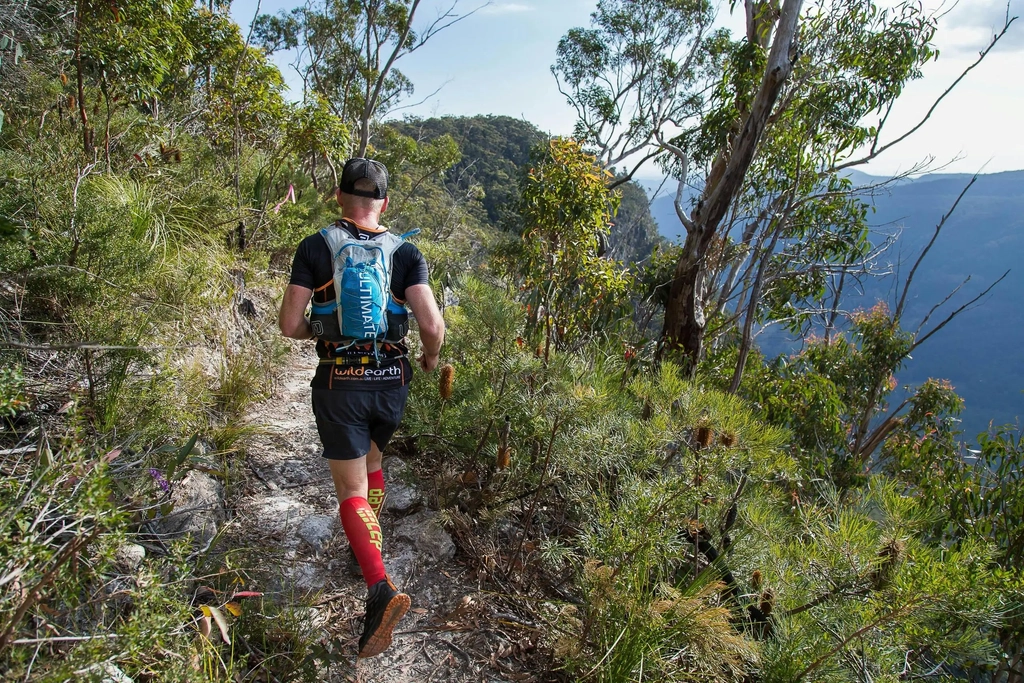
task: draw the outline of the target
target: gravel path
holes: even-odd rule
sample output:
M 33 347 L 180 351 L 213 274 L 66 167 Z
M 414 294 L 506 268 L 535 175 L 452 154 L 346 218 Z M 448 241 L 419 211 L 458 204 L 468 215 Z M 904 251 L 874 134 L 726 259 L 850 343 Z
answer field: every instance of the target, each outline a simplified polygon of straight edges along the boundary
M 232 519 L 227 540 L 232 547 L 245 548 L 267 584 L 264 590 L 279 603 L 308 606 L 308 623 L 322 633 L 316 641 L 339 655 L 326 669 L 321 680 L 401 683 L 433 681 L 542 681 L 541 674 L 528 672 L 536 636 L 509 629 L 488 602 L 494 602 L 459 561 L 453 541 L 436 522 L 436 513 L 425 506 L 414 480 L 415 465 L 385 454 L 388 499 L 381 520 L 385 538 L 384 561 L 395 583 L 412 597 L 412 608 L 396 630 L 393 646 L 376 658 L 358 661 L 354 656 L 361 623 L 366 584 L 354 573 L 337 513 L 337 502 L 326 462 L 320 456 L 319 443 L 311 411 L 309 382 L 316 359 L 310 347 L 295 345 L 272 398 L 254 407 L 248 421 L 256 431 L 246 442 L 247 462 L 245 477 L 228 501 Z

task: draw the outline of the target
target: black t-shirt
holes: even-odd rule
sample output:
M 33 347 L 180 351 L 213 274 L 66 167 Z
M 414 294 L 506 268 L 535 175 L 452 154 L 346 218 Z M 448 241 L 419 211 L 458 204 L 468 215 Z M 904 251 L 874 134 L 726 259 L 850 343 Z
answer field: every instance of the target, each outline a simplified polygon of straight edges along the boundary
M 379 351 L 379 365 L 375 357 L 371 363 L 338 365 L 320 363 L 311 385 L 315 389 L 388 389 L 408 384 L 412 377 L 412 367 L 407 357 L 407 348 L 404 341 L 384 344 Z M 330 250 L 324 237 L 318 232 L 307 237 L 299 244 L 293 262 L 290 283 L 313 290 L 313 302 L 319 304 L 329 303 L 335 300 L 334 274 Z M 393 253 L 391 269 L 391 293 L 396 302 L 405 303 L 407 287 L 428 283 L 428 271 L 426 261 L 417 247 L 410 242 L 405 242 Z M 334 344 L 317 339 L 316 348 L 318 357 L 325 360 L 335 358 L 356 359 L 374 355 L 370 344 L 359 344 L 343 349 Z M 335 224 L 347 230 L 356 239 L 372 240 L 386 230 L 374 231 L 341 219 Z

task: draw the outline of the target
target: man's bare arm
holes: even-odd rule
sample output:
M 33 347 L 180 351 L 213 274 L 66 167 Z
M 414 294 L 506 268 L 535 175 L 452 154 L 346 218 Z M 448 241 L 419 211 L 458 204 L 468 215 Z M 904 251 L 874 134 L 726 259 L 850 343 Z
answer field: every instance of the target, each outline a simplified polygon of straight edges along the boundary
M 427 284 L 410 286 L 406 290 L 406 299 L 417 321 L 424 353 L 419 359 L 419 364 L 425 371 L 430 372 L 435 368 L 438 362 L 439 352 L 444 341 L 445 331 L 445 323 L 436 303 L 432 290 Z
M 305 310 L 313 294 L 313 290 L 297 285 L 289 284 L 285 292 L 279 314 L 279 327 L 282 333 L 286 337 L 297 339 L 312 339 L 313 335 L 309 324 L 305 316 Z

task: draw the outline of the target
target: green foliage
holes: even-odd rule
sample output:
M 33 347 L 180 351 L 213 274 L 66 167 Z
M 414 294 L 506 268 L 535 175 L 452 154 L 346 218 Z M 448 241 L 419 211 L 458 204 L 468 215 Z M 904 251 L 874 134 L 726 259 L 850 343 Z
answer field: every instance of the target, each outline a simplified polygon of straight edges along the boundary
M 880 476 L 844 493 L 807 468 L 807 458 L 790 459 L 787 434 L 758 420 L 742 400 L 681 379 L 678 368 L 643 369 L 600 344 L 589 344 L 578 354 L 561 353 L 541 364 L 537 351 L 520 342 L 522 309 L 499 289 L 472 278 L 462 278 L 451 293 L 457 304 L 447 309 L 455 380 L 450 398 L 424 382 L 416 382 L 406 425 L 429 457 L 443 463 L 437 496 L 453 520 L 474 518 L 479 534 L 493 538 L 480 571 L 524 589 L 572 577 L 577 604 L 558 601 L 543 613 L 550 624 L 552 648 L 571 676 L 630 682 L 655 675 L 670 680 L 741 680 L 752 674 L 771 681 L 846 680 L 865 669 L 878 678 L 964 668 L 994 659 L 993 635 L 1010 612 L 1014 583 L 995 568 L 996 547 L 981 537 L 951 548 L 935 543 L 932 531 L 939 517 L 926 498 Z M 840 355 L 851 383 L 869 356 L 889 360 L 900 339 L 876 311 L 860 316 L 860 359 Z M 921 389 L 919 411 L 952 400 L 937 387 Z M 841 385 L 834 385 L 837 404 L 847 400 Z M 791 395 L 794 406 L 807 399 Z
M 397 61 L 426 42 L 439 29 L 437 21 L 418 36 L 411 25 L 419 3 L 412 0 L 371 0 L 367 2 L 327 2 L 308 5 L 277 16 L 264 15 L 257 18 L 256 39 L 269 51 L 302 47 L 298 68 L 317 97 L 329 104 L 334 115 L 355 132 L 344 156 L 364 156 L 368 147 L 372 124 L 384 118 L 400 101 L 414 91 L 413 83 L 394 66 Z
M 774 516 L 781 501 L 761 500 L 762 508 L 752 514 L 752 529 L 762 540 L 751 545 L 762 548 L 762 556 L 747 558 L 747 572 L 757 568 L 762 591 L 769 587 L 774 597 L 774 637 L 765 642 L 764 677 L 770 681 L 847 680 L 858 671 L 868 671 L 874 679 L 898 678 L 905 671 L 931 672 L 941 661 L 952 669 L 992 657 L 992 644 L 986 632 L 1005 617 L 1005 605 L 999 592 L 990 590 L 1000 584 L 991 566 L 991 547 L 979 543 L 954 552 L 928 544 L 918 535 L 929 523 L 930 512 L 921 501 L 901 493 L 894 483 L 878 479 L 847 501 L 833 493 L 819 500 L 798 496 L 788 519 Z
M 289 145 L 299 154 L 323 155 L 326 159 L 339 160 L 346 158 L 345 152 L 349 148 L 351 135 L 349 128 L 331 109 L 330 104 L 320 95 L 314 94 L 308 102 L 294 108 L 285 134 Z
M 505 539 L 496 570 L 507 576 L 526 566 L 575 576 L 585 599 L 581 609 L 559 608 L 553 644 L 571 671 L 581 675 L 592 669 L 601 680 L 634 680 L 637 669 L 681 678 L 697 670 L 732 681 L 720 666 L 739 676 L 754 660 L 754 645 L 732 626 L 729 609 L 719 604 L 714 569 L 694 582 L 684 519 L 716 528 L 726 518 L 738 471 L 765 481 L 795 470 L 781 451 L 782 433 L 755 421 L 739 400 L 681 381 L 678 370 L 666 364 L 657 371 L 638 372 L 617 354 L 593 343 L 577 354 L 556 354 L 545 364 L 522 341 L 523 309 L 498 289 L 471 278 L 463 278 L 452 293 L 458 305 L 447 310 L 455 377 L 453 395 L 445 400 L 433 386 L 414 382 L 407 429 L 424 434 L 423 446 L 444 453 L 443 460 L 459 481 L 479 484 L 444 488 L 440 503 L 471 512 L 489 524 L 518 516 L 528 540 Z M 695 444 L 697 424 L 714 425 L 714 444 L 705 449 Z M 530 539 L 532 528 L 544 541 L 540 548 Z M 693 649 L 693 657 L 674 657 L 682 649 Z M 508 425 L 508 440 L 501 436 L 503 423 Z M 526 498 L 526 513 L 515 503 Z
M 120 587 L 109 578 L 123 573 L 117 570 L 117 551 L 124 538 L 127 515 L 116 506 L 108 470 L 110 459 L 69 443 L 53 451 L 44 442 L 39 459 L 33 454 L 4 458 L 0 502 L 4 511 L 0 525 L 11 533 L 0 546 L 0 614 L 0 655 L 7 671 L 24 671 L 34 663 L 36 679 L 58 680 L 58 671 L 68 676 L 71 671 L 115 653 L 140 655 L 143 650 L 156 651 L 174 641 L 173 624 L 184 616 L 184 606 L 162 591 L 155 595 L 148 569 L 126 579 Z M 74 633 L 79 623 L 100 624 L 96 633 L 106 634 L 73 650 L 65 660 L 35 661 L 38 648 L 17 643 L 19 638 L 48 635 L 34 625 L 48 622 Z M 110 594 L 120 589 L 122 596 L 117 600 Z M 137 600 L 151 599 L 142 609 Z M 173 660 L 166 665 L 179 671 Z
M 129 566 L 121 550 L 173 503 L 172 491 L 196 467 L 233 484 L 251 427 L 245 418 L 252 403 L 269 396 L 282 355 L 273 314 L 294 245 L 337 213 L 329 200 L 340 162 L 359 144 L 391 168 L 392 205 L 384 221 L 398 232 L 416 227 L 446 305 L 450 391 L 416 380 L 405 427 L 442 508 L 477 574 L 509 600 L 530 604 L 567 676 L 607 681 L 871 680 L 950 676 L 1020 650 L 1013 610 L 1022 604 L 1020 516 L 1021 435 L 995 430 L 969 458 L 955 446 L 959 400 L 947 384 L 929 381 L 882 421 L 912 341 L 882 308 L 854 316 L 850 333 L 811 341 L 800 355 L 749 372 L 739 397 L 721 393 L 737 352 L 723 343 L 693 383 L 669 362 L 653 366 L 630 345 L 627 312 L 639 297 L 661 302 L 679 254 L 660 248 L 638 280 L 595 252 L 619 208 L 611 256 L 643 255 L 652 244 L 641 190 L 626 183 L 620 199 L 605 189 L 613 178 L 578 141 L 554 140 L 525 123 L 497 117 L 377 123 L 412 87 L 361 49 L 367 36 L 382 54 L 406 54 L 426 37 L 409 32 L 410 2 L 332 3 L 261 21 L 258 37 L 270 48 L 304 45 L 318 51 L 314 93 L 300 106 L 285 103 L 281 74 L 223 13 L 187 4 L 84 4 L 46 36 L 37 29 L 50 10 L 32 3 L 32 21 L 12 28 L 34 47 L 14 64 L 3 54 L 4 129 L 0 132 L 0 312 L 11 334 L 50 351 L 20 350 L 0 374 L 0 416 L 7 420 L 0 470 L 0 662 L 18 679 L 114 678 L 110 666 L 139 680 L 311 679 L 343 654 L 346 643 L 311 644 L 301 603 L 234 598 L 251 555 L 172 544 Z M 711 255 L 723 272 L 772 242 L 760 319 L 789 316 L 797 327 L 830 290 L 824 271 L 869 257 L 863 208 L 842 178 L 820 172 L 873 134 L 862 118 L 886 105 L 930 56 L 931 24 L 911 7 L 882 12 L 865 2 L 849 0 L 810 7 L 795 86 L 769 134 L 736 215 L 755 215 L 779 197 L 790 197 L 745 241 L 716 240 Z M 679 122 L 710 108 L 686 143 L 701 165 L 725 141 L 757 82 L 764 49 L 700 33 L 711 14 L 706 2 L 607 2 L 599 3 L 594 31 L 573 31 L 560 44 L 556 71 L 582 107 L 621 127 L 630 145 L 652 136 L 651 119 L 630 114 L 597 82 L 611 70 L 638 67 L 649 107 L 670 87 Z M 23 448 L 39 425 L 66 438 Z M 198 604 L 190 588 L 199 575 L 217 597 Z M 686 69 L 669 49 L 679 45 L 701 48 Z M 82 108 L 104 143 L 89 147 Z M 600 130 L 584 127 L 585 144 L 601 148 Z M 32 413 L 44 403 L 63 407 L 58 415 Z M 53 630 L 81 641 L 52 641 Z M 498 259 L 487 250 L 504 236 Z M 527 150 L 546 142 L 531 164 Z
M 553 140 L 523 180 L 519 206 L 522 224 L 522 240 L 510 244 L 502 258 L 504 271 L 516 276 L 528 306 L 527 335 L 532 339 L 540 337 L 547 358 L 549 347 L 570 348 L 608 328 L 625 305 L 630 276 L 617 264 L 597 257 L 599 235 L 607 234 L 609 222 L 618 204 L 618 198 L 605 189 L 606 173 L 595 166 L 593 157 L 583 152 L 581 145 L 573 140 Z
M 744 377 L 741 393 L 751 399 L 770 423 L 787 426 L 793 433 L 793 446 L 811 472 L 843 485 L 849 484 L 873 449 L 867 453 L 873 418 L 887 411 L 886 398 L 898 387 L 895 375 L 907 358 L 913 339 L 893 321 L 885 306 L 881 304 L 868 311 L 852 315 L 849 336 L 839 335 L 829 338 L 810 338 L 803 351 L 788 358 L 781 357 L 769 365 L 756 364 Z M 929 389 L 925 386 L 920 400 L 924 401 Z M 923 415 L 912 413 L 912 419 Z M 731 370 L 729 361 L 723 364 Z
M 187 58 L 193 49 L 182 29 L 186 15 L 192 10 L 193 4 L 184 0 L 170 3 L 147 0 L 133 0 L 112 5 L 108 2 L 79 1 L 75 21 L 78 34 L 75 39 L 81 42 L 84 68 L 101 80 L 105 88 L 109 85 L 115 86 L 118 92 L 136 99 L 142 99 L 155 93 L 163 80 L 170 72 L 172 62 L 176 59 Z
M 681 253 L 681 247 L 664 241 L 654 249 L 649 260 L 638 273 L 638 281 L 645 296 L 663 307 L 667 303 L 670 291 L 670 287 L 676 264 Z
M 644 263 L 650 258 L 656 247 L 664 241 L 659 235 L 657 225 L 651 214 L 648 197 L 643 188 L 633 182 L 625 182 L 616 188 L 620 195 L 619 205 L 609 232 L 607 257 L 627 263 Z
M 707 70 L 714 70 L 720 51 L 718 36 L 707 31 L 715 13 L 712 4 L 703 0 L 688 0 L 680 2 L 600 0 L 591 16 L 592 29 L 573 28 L 558 42 L 557 59 L 551 70 L 579 117 L 574 135 L 589 147 L 597 150 L 602 165 L 609 167 L 630 156 L 630 150 L 645 149 L 667 121 L 684 122 L 699 112 L 703 99 L 699 85 Z
M 13 418 L 28 406 L 28 402 L 25 392 L 25 382 L 20 365 L 14 365 L 0 369 L 0 417 L 7 418 Z
M 442 117 L 426 119 L 409 119 L 391 124 L 406 136 L 428 141 L 447 136 L 455 140 L 461 152 L 461 160 L 445 172 L 445 185 L 454 189 L 453 194 L 469 198 L 467 210 L 479 220 L 500 226 L 511 220 L 510 209 L 519 195 L 519 182 L 523 170 L 530 162 L 531 149 L 547 141 L 549 137 L 528 122 L 504 116 L 474 116 L 470 117 Z
M 209 103 L 201 110 L 206 131 L 212 144 L 241 146 L 243 142 L 249 145 L 268 147 L 277 144 L 285 132 L 284 127 L 290 115 L 283 96 L 284 82 L 280 73 L 261 50 L 246 46 L 237 33 L 231 42 L 227 42 L 219 56 L 218 67 L 208 88 Z M 300 127 L 311 118 L 315 120 L 318 111 L 314 104 L 312 109 L 300 109 L 294 117 L 301 136 L 293 142 L 299 144 L 305 141 Z
M 733 613 L 717 601 L 721 584 L 704 581 L 682 590 L 663 584 L 656 587 L 652 601 L 650 588 L 636 585 L 618 575 L 612 567 L 592 561 L 586 565 L 581 581 L 588 598 L 588 621 L 580 622 L 571 608 L 562 615 L 563 628 L 570 632 L 556 643 L 556 653 L 567 659 L 568 668 L 599 681 L 615 682 L 643 680 L 656 677 L 668 681 L 702 680 L 707 681 L 740 681 L 757 665 L 758 649 L 753 642 L 736 633 L 732 624 Z M 588 666 L 594 657 L 587 657 L 573 640 L 582 635 L 593 641 L 594 653 L 602 653 L 593 666 Z
M 7 674 L 46 682 L 85 676 L 91 680 L 120 674 L 153 680 L 194 681 L 234 680 L 237 673 L 313 677 L 315 661 L 310 657 L 297 608 L 235 596 L 244 575 L 240 570 L 213 567 L 203 584 L 212 583 L 229 598 L 218 606 L 190 605 L 191 598 L 203 591 L 187 588 L 194 580 L 190 545 L 186 542 L 171 543 L 165 553 L 142 552 L 142 546 L 129 546 L 139 519 L 168 504 L 163 491 L 179 481 L 169 469 L 165 480 L 156 468 L 147 471 L 121 447 L 104 452 L 77 443 L 84 441 L 78 434 L 61 444 L 42 443 L 38 459 L 33 452 L 18 457 L 6 456 L 0 466 L 0 524 L 9 531 L 0 547 L 0 660 Z M 216 608 L 228 638 L 249 643 L 263 653 L 256 661 L 250 649 L 229 646 L 216 626 L 203 630 L 203 615 Z M 184 465 L 196 441 L 192 439 L 184 448 L 165 451 Z
M 386 165 L 390 172 L 389 195 L 396 208 L 388 210 L 388 222 L 399 234 L 418 227 L 438 242 L 447 239 L 465 218 L 457 201 L 449 195 L 438 181 L 449 169 L 460 161 L 461 153 L 457 144 L 450 136 L 444 135 L 428 140 L 417 140 L 401 132 L 401 128 L 384 125 L 377 132 L 378 144 L 373 150 L 374 157 Z
M 451 138 L 460 153 L 460 158 L 445 173 L 433 194 L 437 199 L 418 200 L 417 204 L 428 204 L 438 207 L 424 218 L 432 216 L 435 223 L 444 218 L 444 224 L 431 232 L 431 236 L 444 241 L 459 232 L 491 226 L 507 230 L 515 228 L 518 220 L 515 209 L 520 190 L 519 183 L 531 160 L 530 151 L 538 145 L 547 144 L 550 138 L 527 122 L 503 116 L 446 117 L 424 119 L 409 118 L 401 122 L 390 122 L 379 129 L 378 135 L 382 137 L 376 144 L 378 154 L 390 147 L 387 130 L 393 129 L 422 143 Z M 607 236 L 607 258 L 633 263 L 645 260 L 660 240 L 644 191 L 637 183 L 627 182 L 617 186 L 621 197 L 619 207 Z M 402 202 L 403 211 L 409 211 L 407 202 Z M 459 223 L 448 217 L 459 214 Z M 420 182 L 421 191 L 428 183 Z
M 931 531 L 939 539 L 992 543 L 997 550 L 999 563 L 1008 569 L 1018 570 L 1024 554 L 1024 536 L 1019 525 L 1010 522 L 1024 513 L 1024 497 L 1021 479 L 1024 474 L 1024 445 L 1019 430 L 1008 425 L 980 435 L 978 451 L 967 451 L 956 441 L 955 416 L 963 405 L 947 383 L 932 380 L 915 394 L 911 416 L 923 412 L 914 419 L 907 419 L 886 443 L 884 452 L 885 462 L 890 471 L 926 500 L 932 501 L 941 513 Z
M 734 207 L 747 224 L 729 258 L 753 270 L 764 251 L 771 254 L 764 268 L 766 282 L 755 315 L 758 322 L 781 320 L 792 332 L 807 332 L 813 319 L 820 326 L 828 322 L 820 310 L 831 310 L 843 292 L 843 275 L 873 268 L 872 254 L 886 245 L 870 245 L 866 204 L 842 170 L 842 164 L 873 141 L 881 126 L 874 118 L 883 116 L 909 82 L 921 76 L 920 68 L 934 57 L 935 19 L 914 2 L 883 10 L 870 0 L 823 0 L 806 7 L 801 22 L 801 53 L 794 65 L 791 86 L 767 130 Z M 759 84 L 766 56 L 758 46 L 741 41 L 733 49 L 714 97 L 711 126 L 698 126 L 683 134 L 678 142 L 709 165 L 726 143 Z M 898 51 L 898 56 L 881 48 L 882 44 Z

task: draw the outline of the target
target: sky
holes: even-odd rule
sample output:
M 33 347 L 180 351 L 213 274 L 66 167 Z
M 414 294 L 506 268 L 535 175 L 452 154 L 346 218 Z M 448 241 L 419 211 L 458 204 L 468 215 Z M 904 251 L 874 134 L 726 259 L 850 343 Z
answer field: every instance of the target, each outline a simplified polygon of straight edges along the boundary
M 440 33 L 396 65 L 415 85 L 415 93 L 395 115 L 424 116 L 495 114 L 525 119 L 550 134 L 570 135 L 576 115 L 559 92 L 550 70 L 558 40 L 572 27 L 587 26 L 597 0 L 493 0 L 471 16 Z M 942 103 L 922 129 L 862 169 L 874 175 L 888 175 L 907 170 L 931 157 L 934 169 L 944 172 L 985 173 L 1024 169 L 1024 0 L 1010 0 L 1010 15 L 1022 15 L 1001 43 Z M 906 87 L 886 125 L 893 134 L 916 125 L 934 101 L 978 55 L 1001 25 L 1007 10 L 1006 0 L 921 0 L 925 8 L 943 13 L 935 40 L 941 56 L 925 66 L 923 78 Z M 255 13 L 276 13 L 297 6 L 296 0 L 235 0 L 231 14 L 245 31 Z M 416 24 L 425 25 L 450 6 L 454 0 L 423 0 Z M 287 55 L 274 55 L 297 99 L 301 97 L 300 84 Z M 722 25 L 742 26 L 742 18 L 729 16 L 727 1 L 719 12 Z M 458 10 L 464 13 L 483 5 L 483 0 L 459 0 Z M 656 176 L 658 169 L 650 168 L 639 175 Z

